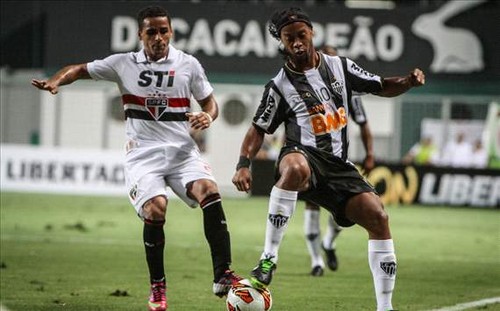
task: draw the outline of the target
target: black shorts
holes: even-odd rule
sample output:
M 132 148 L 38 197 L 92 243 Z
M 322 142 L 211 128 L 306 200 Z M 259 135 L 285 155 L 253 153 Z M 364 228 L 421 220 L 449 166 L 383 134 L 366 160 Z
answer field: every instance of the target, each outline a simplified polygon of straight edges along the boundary
M 336 221 L 340 226 L 349 227 L 355 224 L 345 217 L 345 210 L 347 202 L 351 197 L 357 194 L 367 192 L 372 192 L 376 193 L 375 189 L 366 180 L 359 172 L 354 165 L 339 158 L 312 147 L 296 145 L 298 146 L 284 146 L 281 151 L 278 162 L 287 154 L 293 152 L 300 152 L 305 156 L 310 166 L 312 175 L 309 189 L 299 193 L 298 199 L 312 202 L 323 207 L 332 213 Z M 275 177 L 279 178 L 278 164 Z

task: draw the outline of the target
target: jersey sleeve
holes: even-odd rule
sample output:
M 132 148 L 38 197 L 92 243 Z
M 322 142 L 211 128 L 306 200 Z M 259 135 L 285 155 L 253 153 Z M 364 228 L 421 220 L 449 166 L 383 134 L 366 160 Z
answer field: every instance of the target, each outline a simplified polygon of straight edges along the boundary
M 119 79 L 118 74 L 118 66 L 123 63 L 122 58 L 124 54 L 115 54 L 103 59 L 99 60 L 95 60 L 92 62 L 87 63 L 87 69 L 92 79 L 97 80 L 103 80 L 116 82 Z
M 361 96 L 355 96 L 353 95 L 349 104 L 349 109 L 351 118 L 359 125 L 364 125 L 367 121 L 366 113 L 362 104 Z
M 253 119 L 253 124 L 262 129 L 265 133 L 269 134 L 273 134 L 279 126 L 284 120 L 285 114 L 283 107 L 284 98 L 276 87 L 273 81 L 270 81 L 266 86 L 259 106 Z
M 206 98 L 213 92 L 213 88 L 209 82 L 204 69 L 197 59 L 193 57 L 192 60 L 192 77 L 190 85 L 191 92 L 196 100 L 202 100 Z
M 348 79 L 351 86 L 352 90 L 361 93 L 379 93 L 382 89 L 382 78 L 365 70 L 359 66 L 353 61 L 345 57 L 341 57 L 344 68 L 346 79 Z

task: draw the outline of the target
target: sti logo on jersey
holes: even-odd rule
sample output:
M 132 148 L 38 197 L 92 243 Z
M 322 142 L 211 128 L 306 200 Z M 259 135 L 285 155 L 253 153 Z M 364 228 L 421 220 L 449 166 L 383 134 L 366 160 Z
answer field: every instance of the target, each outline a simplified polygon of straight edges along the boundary
M 145 106 L 146 108 L 153 117 L 154 119 L 158 121 L 165 112 L 169 102 L 167 97 L 161 96 L 156 96 L 152 97 L 147 97 L 145 100 Z

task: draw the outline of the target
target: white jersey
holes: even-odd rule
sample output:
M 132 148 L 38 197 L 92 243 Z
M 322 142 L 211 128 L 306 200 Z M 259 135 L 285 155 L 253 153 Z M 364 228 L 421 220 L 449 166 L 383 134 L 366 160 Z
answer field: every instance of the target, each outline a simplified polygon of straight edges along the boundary
M 87 64 L 87 68 L 91 77 L 96 80 L 105 80 L 117 83 L 122 96 L 122 101 L 126 118 L 126 134 L 128 139 L 140 143 L 149 144 L 160 143 L 175 149 L 189 150 L 195 147 L 195 143 L 189 134 L 189 125 L 185 113 L 191 110 L 190 100 L 192 96 L 197 100 L 202 100 L 209 96 L 213 91 L 201 65 L 196 58 L 181 51 L 170 45 L 168 57 L 155 62 L 149 61 L 144 51 L 116 54 L 110 56 L 102 60 L 96 60 Z
M 170 44 L 168 57 L 154 62 L 149 61 L 144 51 L 116 54 L 110 56 L 102 60 L 96 60 L 87 64 L 87 69 L 91 77 L 96 80 L 105 80 L 117 83 L 121 93 L 126 119 L 127 151 L 125 163 L 125 176 L 130 200 L 140 217 L 144 217 L 142 206 L 148 200 L 156 196 L 167 196 L 165 186 L 170 186 L 175 193 L 191 207 L 197 203 L 186 195 L 186 185 L 194 180 L 205 179 L 214 180 L 210 167 L 201 157 L 196 144 L 189 134 L 190 126 L 185 113 L 191 110 L 190 97 L 200 100 L 207 98 L 214 90 L 209 83 L 202 67 L 196 58 L 176 49 Z

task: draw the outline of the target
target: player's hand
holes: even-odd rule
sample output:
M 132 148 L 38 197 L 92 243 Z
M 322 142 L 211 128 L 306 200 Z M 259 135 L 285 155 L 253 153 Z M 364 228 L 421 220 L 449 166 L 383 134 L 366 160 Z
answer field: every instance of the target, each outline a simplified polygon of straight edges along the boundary
M 251 189 L 252 181 L 251 172 L 250 174 L 250 169 L 246 167 L 243 167 L 238 170 L 235 173 L 232 179 L 233 184 L 234 184 L 239 191 L 243 191 L 247 192 Z
M 375 165 L 374 157 L 370 155 L 367 155 L 364 160 L 363 163 L 363 173 L 364 175 L 368 175 L 374 167 Z
M 52 94 L 57 94 L 58 92 L 58 86 L 50 83 L 46 80 L 42 80 L 32 79 L 31 84 L 41 90 L 45 90 L 50 92 Z
M 188 122 L 190 122 L 192 128 L 197 130 L 201 130 L 205 129 L 209 127 L 213 121 L 212 117 L 208 113 L 203 111 L 198 111 L 200 112 L 189 112 L 185 114 L 188 118 Z
M 421 69 L 415 68 L 410 74 L 408 77 L 409 79 L 410 84 L 412 87 L 416 87 L 421 86 L 425 84 L 425 75 Z

